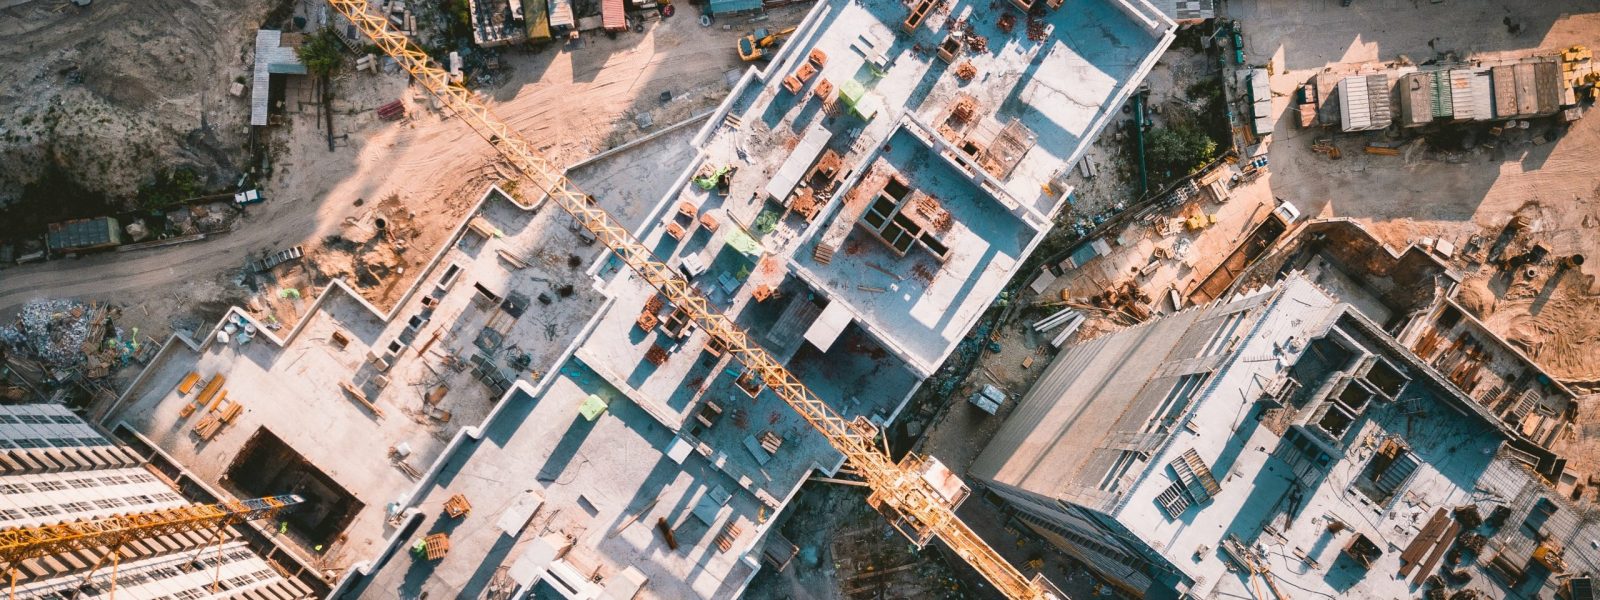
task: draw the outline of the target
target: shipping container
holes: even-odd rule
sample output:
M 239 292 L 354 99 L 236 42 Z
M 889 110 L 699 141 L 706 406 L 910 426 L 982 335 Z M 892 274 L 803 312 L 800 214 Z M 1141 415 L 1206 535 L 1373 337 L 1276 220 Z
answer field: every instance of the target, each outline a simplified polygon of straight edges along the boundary
M 1560 93 L 1564 86 L 1559 65 L 1553 61 L 1546 61 L 1534 64 L 1535 96 L 1536 114 L 1541 115 L 1553 114 L 1558 111 L 1561 104 Z
M 552 39 L 548 16 L 549 11 L 546 0 L 521 0 L 523 4 L 523 11 L 525 18 L 525 24 L 529 41 L 535 43 L 543 43 Z
M 1366 101 L 1366 81 L 1364 77 L 1348 77 L 1338 82 L 1337 91 L 1340 103 L 1341 129 L 1345 131 L 1362 131 L 1370 128 L 1371 120 Z
M 1425 125 L 1433 121 L 1434 116 L 1433 112 L 1434 86 L 1431 73 L 1410 73 L 1399 77 L 1400 123 L 1402 127 L 1413 127 Z
M 47 229 L 47 245 L 50 250 L 58 252 L 98 250 L 123 244 L 122 234 L 118 220 L 108 217 L 89 218 L 50 224 Z

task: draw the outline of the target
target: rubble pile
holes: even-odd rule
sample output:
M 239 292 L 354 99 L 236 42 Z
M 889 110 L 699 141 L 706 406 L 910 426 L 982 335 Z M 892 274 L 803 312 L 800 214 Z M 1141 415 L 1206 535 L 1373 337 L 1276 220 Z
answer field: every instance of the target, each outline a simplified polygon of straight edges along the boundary
M 34 360 L 54 372 L 58 378 L 78 372 L 90 379 L 107 376 L 111 367 L 123 364 L 141 350 L 137 341 L 123 342 L 121 331 L 110 325 L 117 311 L 106 306 L 61 299 L 34 300 L 23 306 L 15 322 L 0 329 L 0 342 L 4 342 L 16 356 Z

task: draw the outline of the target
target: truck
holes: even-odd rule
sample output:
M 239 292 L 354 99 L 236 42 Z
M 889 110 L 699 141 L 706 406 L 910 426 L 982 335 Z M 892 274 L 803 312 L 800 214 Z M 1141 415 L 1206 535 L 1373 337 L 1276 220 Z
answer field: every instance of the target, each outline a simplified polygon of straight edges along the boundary
M 257 188 L 243 191 L 234 194 L 234 204 L 239 207 L 263 202 L 265 199 Z

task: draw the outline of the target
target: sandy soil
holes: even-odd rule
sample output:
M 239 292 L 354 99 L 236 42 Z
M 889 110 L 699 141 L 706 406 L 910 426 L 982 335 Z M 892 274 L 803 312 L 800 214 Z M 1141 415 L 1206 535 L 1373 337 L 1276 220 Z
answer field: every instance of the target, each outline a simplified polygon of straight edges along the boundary
M 1464 56 L 1538 49 L 1550 51 L 1577 44 L 1600 47 L 1600 3 L 1589 1 L 1551 2 L 1452 2 L 1440 4 L 1387 1 L 1358 2 L 1346 9 L 1333 2 L 1306 3 L 1264 0 L 1232 2 L 1228 11 L 1244 25 L 1248 63 L 1273 65 L 1274 107 L 1280 114 L 1270 148 L 1272 190 L 1311 216 L 1352 218 L 1366 225 L 1397 249 L 1429 237 L 1446 240 L 1461 248 L 1475 235 L 1492 240 L 1517 211 L 1535 206 L 1537 236 L 1558 257 L 1577 253 L 1600 257 L 1600 173 L 1593 168 L 1600 151 L 1600 118 L 1591 113 L 1549 144 L 1534 140 L 1549 124 L 1506 137 L 1495 150 L 1437 151 L 1420 147 L 1398 157 L 1363 154 L 1368 135 L 1333 135 L 1345 158 L 1335 161 L 1310 151 L 1311 140 L 1330 133 L 1297 129 L 1287 111 L 1295 87 L 1318 71 L 1342 63 L 1432 59 L 1449 51 Z M 1463 299 L 1482 311 L 1492 329 L 1524 344 L 1533 358 L 1559 377 L 1581 380 L 1600 379 L 1600 345 L 1589 342 L 1600 335 L 1600 303 L 1592 284 L 1600 265 L 1592 260 L 1581 270 L 1566 273 L 1546 290 L 1547 272 L 1538 279 L 1538 289 L 1490 283 L 1497 273 L 1461 263 L 1468 276 Z M 1501 24 L 1505 18 L 1523 26 L 1517 35 Z
M 189 164 L 214 175 L 214 185 L 237 178 L 237 157 L 246 137 L 247 101 L 226 93 L 235 76 L 246 74 L 254 31 L 275 0 L 141 0 L 137 2 L 100 2 L 83 9 L 53 0 L 0 0 L 0 107 L 0 165 L 0 205 L 16 195 L 51 160 L 92 189 L 103 189 L 115 196 L 129 196 L 159 168 Z
M 337 77 L 334 128 L 336 147 L 331 152 L 307 82 L 290 87 L 288 122 L 271 130 L 271 175 L 264 188 L 269 202 L 251 207 L 232 233 L 207 241 L 163 249 L 36 264 L 6 270 L 0 280 L 0 317 L 30 298 L 61 296 L 113 300 L 130 307 L 124 314 L 155 339 L 208 323 L 230 304 L 243 304 L 251 293 L 240 285 L 240 270 L 250 257 L 304 243 L 309 258 L 326 275 L 353 271 L 354 256 L 339 256 L 346 243 L 324 252 L 329 237 L 359 237 L 377 213 L 403 217 L 411 235 L 405 255 L 381 259 L 391 271 L 403 275 L 363 287 L 363 293 L 380 305 L 403 290 L 486 188 L 511 173 L 498 163 L 489 147 L 461 121 L 432 108 L 421 90 L 409 86 L 403 73 L 350 73 Z M 576 45 L 504 53 L 499 87 L 481 91 L 491 108 L 529 138 L 543 142 L 542 150 L 557 164 L 568 164 L 715 106 L 729 86 L 729 72 L 743 72 L 732 46 L 745 24 L 734 24 L 734 29 L 700 28 L 693 18 L 682 15 L 649 25 L 643 34 L 591 35 Z M 371 109 L 396 98 L 407 101 L 411 118 L 397 123 L 380 122 Z M 772 12 L 771 27 L 799 21 L 804 5 Z M 634 117 L 648 112 L 654 124 L 641 130 Z M 225 89 L 225 83 L 195 82 L 208 90 Z M 242 124 L 247 115 L 241 111 L 231 122 Z M 301 289 L 303 296 L 314 297 L 314 289 Z M 319 284 L 314 273 L 305 280 Z

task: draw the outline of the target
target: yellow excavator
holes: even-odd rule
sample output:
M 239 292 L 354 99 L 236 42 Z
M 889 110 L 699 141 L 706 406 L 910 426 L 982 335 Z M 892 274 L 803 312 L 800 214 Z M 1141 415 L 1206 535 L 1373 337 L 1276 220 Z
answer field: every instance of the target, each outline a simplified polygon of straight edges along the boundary
M 765 28 L 757 29 L 738 40 L 738 50 L 741 58 L 745 61 L 755 61 L 765 58 L 766 49 L 775 46 L 795 31 L 794 26 L 780 31 L 772 32 Z

